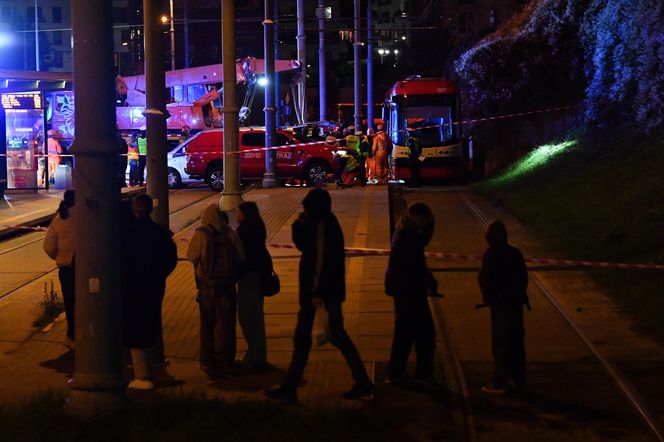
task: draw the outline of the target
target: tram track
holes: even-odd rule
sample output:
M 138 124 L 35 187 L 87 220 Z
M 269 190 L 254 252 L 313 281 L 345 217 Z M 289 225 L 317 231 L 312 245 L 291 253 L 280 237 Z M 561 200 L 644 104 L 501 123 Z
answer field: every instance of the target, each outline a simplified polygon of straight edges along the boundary
M 449 320 L 446 316 L 451 313 L 443 309 L 443 301 L 431 298 L 430 303 L 439 336 L 438 342 L 446 383 L 452 391 L 456 403 L 453 412 L 454 423 L 458 440 L 475 442 L 486 437 L 478 437 L 478 431 L 486 431 L 486 409 L 480 408 L 480 414 L 476 413 L 474 406 L 485 407 L 487 398 L 476 396 L 475 390 L 478 381 L 477 362 L 468 359 L 468 347 L 464 345 L 457 347 L 461 350 L 465 348 L 464 359 L 460 358 L 454 342 Z M 532 286 L 542 295 L 543 301 L 552 306 L 552 314 L 557 314 L 570 330 L 569 335 L 578 338 L 581 348 L 585 348 L 588 355 L 588 361 L 592 361 L 598 373 L 602 373 L 606 376 L 607 388 L 616 392 L 616 401 L 622 400 L 626 411 L 631 410 L 635 424 L 642 424 L 642 434 L 664 442 L 664 432 L 656 414 L 630 380 L 615 363 L 605 357 L 593 342 L 565 309 L 554 294 L 546 287 L 536 269 L 532 269 L 529 276 Z M 482 227 L 487 227 L 489 220 L 479 207 L 471 201 L 461 188 L 455 187 L 445 192 L 457 193 L 462 201 L 462 205 Z M 403 200 L 394 206 L 407 207 L 408 200 L 405 192 L 400 196 Z M 597 434 L 592 434 L 592 427 L 585 427 L 589 430 L 584 434 L 592 439 L 598 439 Z M 453 334 L 464 332 L 456 321 Z M 562 364 L 568 363 L 573 365 L 578 362 L 561 360 Z M 513 407 L 515 402 L 509 402 L 507 408 Z M 486 372 L 482 371 L 482 377 L 486 376 Z M 588 438 L 581 437 L 568 440 Z
M 13 274 L 25 274 L 27 277 L 15 283 L 11 287 L 0 294 L 0 300 L 7 298 L 18 292 L 25 287 L 56 271 L 58 268 L 54 264 L 45 269 L 34 272 L 21 271 L 19 272 L 6 272 Z M 44 232 L 26 232 L 26 234 L 18 236 L 13 236 L 10 240 L 14 241 L 32 235 L 38 235 L 38 237 L 21 243 L 0 251 L 0 256 L 7 255 L 27 250 L 27 248 L 43 241 L 45 236 Z M 201 196 L 187 202 L 180 207 L 170 212 L 169 216 L 174 216 L 209 198 L 218 197 L 219 194 L 203 191 Z M 182 189 L 174 189 L 169 192 L 169 198 L 180 192 L 186 192 L 187 188 Z
M 628 379 L 616 365 L 602 355 L 598 348 L 593 344 L 592 340 L 587 337 L 573 319 L 558 301 L 555 296 L 544 285 L 536 272 L 530 272 L 529 278 L 537 287 L 584 344 L 602 368 L 604 372 L 613 383 L 633 410 L 639 415 L 643 422 L 660 442 L 664 442 L 664 430 L 653 412 L 645 402 L 642 396 Z M 462 200 L 480 223 L 486 228 L 490 222 L 478 206 L 469 200 L 462 190 L 457 188 Z

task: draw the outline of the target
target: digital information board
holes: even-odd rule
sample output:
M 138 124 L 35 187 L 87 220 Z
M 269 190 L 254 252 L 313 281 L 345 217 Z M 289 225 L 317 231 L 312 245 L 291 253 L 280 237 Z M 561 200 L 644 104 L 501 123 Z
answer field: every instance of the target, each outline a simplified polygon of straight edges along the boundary
M 1 102 L 4 109 L 43 109 L 41 93 L 37 92 L 29 92 L 27 93 L 6 93 L 1 95 Z

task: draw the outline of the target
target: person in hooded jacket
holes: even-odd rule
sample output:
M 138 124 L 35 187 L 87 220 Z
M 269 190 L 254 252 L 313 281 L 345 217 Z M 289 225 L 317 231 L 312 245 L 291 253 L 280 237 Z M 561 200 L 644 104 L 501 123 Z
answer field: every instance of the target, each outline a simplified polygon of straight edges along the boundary
M 125 228 L 128 235 L 128 258 L 125 267 L 123 310 L 124 344 L 129 348 L 131 353 L 135 379 L 127 387 L 134 389 L 154 389 L 151 364 L 148 359 L 148 349 L 154 347 L 158 338 L 157 334 L 161 327 L 161 308 L 166 286 L 166 278 L 177 266 L 177 248 L 172 238 L 171 232 L 154 222 L 150 216 L 153 209 L 153 199 L 145 193 L 135 197 L 132 203 L 133 220 L 127 219 L 128 224 Z M 140 275 L 131 279 L 130 275 L 137 270 L 131 263 L 140 263 Z
M 241 241 L 235 231 L 229 227 L 227 215 L 220 211 L 217 205 L 210 205 L 203 211 L 200 227 L 196 229 L 188 248 L 187 259 L 194 265 L 200 315 L 200 351 L 199 360 L 201 369 L 209 373 L 215 370 L 229 371 L 235 364 L 237 299 L 236 284 L 239 276 L 240 268 L 245 259 L 244 251 Z
M 369 398 L 373 395 L 374 387 L 367 373 L 357 349 L 345 330 L 343 325 L 342 304 L 345 299 L 345 261 L 344 236 L 337 219 L 331 210 L 331 199 L 329 193 L 321 189 L 314 189 L 307 194 L 303 201 L 304 210 L 292 226 L 292 238 L 295 245 L 302 253 L 299 265 L 299 303 L 300 307 L 294 337 L 294 351 L 285 381 L 280 386 L 266 391 L 268 397 L 291 403 L 298 401 L 296 391 L 302 377 L 308 358 L 312 342 L 311 334 L 317 307 L 324 307 L 329 316 L 330 342 L 339 349 L 350 368 L 355 382 L 352 388 L 342 396 L 347 399 L 356 399 Z
M 526 290 L 528 281 L 527 270 L 522 252 L 508 243 L 506 227 L 501 221 L 494 221 L 488 225 L 485 234 L 485 239 L 489 245 L 483 256 L 481 269 L 478 276 L 478 280 L 484 302 L 491 309 L 491 324 L 492 352 L 494 360 L 494 371 L 491 383 L 484 386 L 483 391 L 490 393 L 504 393 L 510 390 L 526 389 L 526 357 L 524 340 L 525 332 L 523 321 L 523 305 L 530 306 Z
M 400 219 L 394 232 L 385 280 L 386 295 L 393 297 L 395 316 L 395 326 L 386 382 L 391 384 L 402 385 L 406 383 L 406 368 L 409 354 L 414 343 L 417 357 L 415 375 L 412 381 L 418 385 L 429 388 L 437 386 L 437 382 L 434 377 L 435 328 L 427 297 L 437 294 L 438 284 L 427 266 L 424 251 L 433 236 L 435 221 L 432 211 L 426 204 L 419 202 L 410 205 L 405 216 Z
M 241 362 L 248 368 L 264 368 L 267 364 L 267 355 L 264 312 L 264 295 L 261 290 L 262 279 L 272 270 L 272 261 L 266 246 L 266 232 L 265 225 L 255 202 L 248 201 L 240 204 L 238 209 L 237 218 L 238 224 L 237 233 L 242 242 L 245 253 L 245 259 L 242 269 L 242 275 L 238 282 L 238 319 L 247 344 L 247 350 Z
M 44 250 L 49 257 L 55 260 L 58 267 L 58 274 L 61 286 L 67 324 L 66 340 L 65 345 L 70 348 L 74 349 L 75 333 L 75 235 L 76 230 L 74 217 L 75 191 L 70 189 L 65 192 L 56 214 L 47 231 L 44 241 Z

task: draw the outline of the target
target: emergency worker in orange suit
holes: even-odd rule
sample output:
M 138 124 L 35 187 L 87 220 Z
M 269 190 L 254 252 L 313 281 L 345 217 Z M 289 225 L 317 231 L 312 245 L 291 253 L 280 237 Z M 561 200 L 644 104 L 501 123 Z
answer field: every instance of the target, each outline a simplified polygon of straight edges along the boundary
M 382 124 L 378 126 L 378 131 L 374 137 L 373 142 L 372 151 L 374 160 L 375 176 L 379 184 L 385 184 L 387 181 L 388 160 L 390 143 L 384 130 L 384 126 Z
M 56 134 L 55 130 L 50 129 L 47 133 L 48 172 L 48 178 L 50 183 L 55 183 L 55 177 L 57 166 L 61 163 L 61 159 L 59 155 L 63 155 L 63 149 L 59 141 L 55 138 Z

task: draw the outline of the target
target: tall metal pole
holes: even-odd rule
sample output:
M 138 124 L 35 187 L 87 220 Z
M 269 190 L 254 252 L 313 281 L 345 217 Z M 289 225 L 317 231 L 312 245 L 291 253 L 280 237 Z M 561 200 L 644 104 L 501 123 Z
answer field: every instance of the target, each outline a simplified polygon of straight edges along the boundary
M 354 81 L 354 124 L 357 130 L 361 129 L 362 116 L 361 107 L 361 70 L 360 47 L 361 47 L 360 40 L 360 0 L 354 0 Z
M 306 59 L 306 38 L 304 20 L 304 0 L 297 0 L 297 38 L 297 52 L 298 60 L 302 67 L 302 79 L 298 86 L 298 95 L 296 104 L 300 110 L 299 114 L 300 124 L 304 123 L 307 119 L 306 96 L 306 72 L 307 68 Z
M 275 68 L 274 79 L 274 92 L 275 114 L 275 118 L 277 128 L 281 125 L 281 114 L 279 106 L 280 102 L 280 90 L 279 73 Z M 275 20 L 274 29 L 274 57 L 275 61 L 279 59 L 279 38 L 278 21 L 279 13 L 278 0 L 274 0 L 274 22 Z
M 35 59 L 36 71 L 40 71 L 40 59 L 39 54 L 40 56 L 39 33 L 38 8 L 38 0 L 34 0 L 34 10 L 35 32 Z
M 163 25 L 160 21 L 163 12 L 163 2 L 159 0 L 143 0 L 145 48 L 146 106 L 144 113 L 146 118 L 147 138 L 147 193 L 153 198 L 155 207 L 152 216 L 155 222 L 166 228 L 169 228 L 168 173 L 166 151 L 166 141 L 167 131 L 166 120 L 169 115 L 166 110 L 165 81 L 165 50 L 163 38 Z
M 184 61 L 184 67 L 189 69 L 191 61 L 190 56 L 189 25 L 189 0 L 184 0 L 183 10 L 184 28 L 183 32 L 184 36 L 184 50 L 185 54 Z
M 367 130 L 373 127 L 374 118 L 373 77 L 373 32 L 372 9 L 372 0 L 368 0 L 367 3 Z
M 265 133 L 265 172 L 262 184 L 263 188 L 277 187 L 276 172 L 276 150 L 270 150 L 274 143 L 276 128 L 274 100 L 273 99 L 274 95 L 273 91 L 274 85 L 275 61 L 273 49 L 274 43 L 274 33 L 273 29 L 274 25 L 273 15 L 274 9 L 274 0 L 264 0 L 264 53 L 265 75 L 266 82 L 264 90 L 264 102 L 265 124 L 266 128 Z
M 224 211 L 236 211 L 242 200 L 240 185 L 239 152 L 238 106 L 236 92 L 235 17 L 234 0 L 222 0 L 222 52 L 223 74 L 223 123 L 224 131 L 223 142 L 224 160 L 223 164 L 224 186 L 220 202 L 220 208 Z
M 175 41 L 174 18 L 174 9 L 173 0 L 170 0 L 170 28 L 169 32 L 170 36 L 170 56 L 171 70 L 176 70 L 175 51 Z
M 325 15 L 324 11 L 325 5 L 325 0 L 318 0 L 318 7 L 319 41 L 319 121 L 323 122 L 327 120 L 326 111 L 327 104 L 326 101 L 326 68 L 325 45 Z
M 119 153 L 123 155 L 116 140 L 116 130 L 113 53 L 112 1 L 72 0 L 72 16 L 74 47 L 74 89 L 77 99 L 75 117 L 78 122 L 75 141 L 70 151 L 75 155 L 74 181 L 76 192 L 74 219 L 76 226 L 76 304 L 75 308 L 76 324 L 75 372 L 71 384 L 71 395 L 67 405 L 70 412 L 85 416 L 108 413 L 123 406 L 125 401 L 122 373 L 121 312 L 121 270 L 120 191 L 116 178 Z

